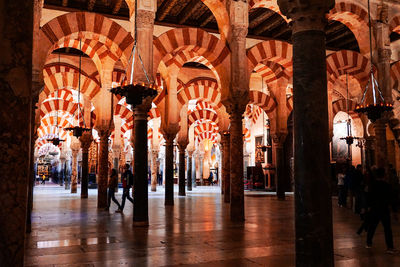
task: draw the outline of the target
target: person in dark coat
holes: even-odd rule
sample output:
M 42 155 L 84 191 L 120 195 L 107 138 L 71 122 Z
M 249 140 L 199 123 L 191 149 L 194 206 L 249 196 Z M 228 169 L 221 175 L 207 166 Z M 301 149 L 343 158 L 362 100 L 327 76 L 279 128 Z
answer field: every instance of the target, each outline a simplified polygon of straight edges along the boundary
M 369 219 L 366 248 L 371 248 L 374 234 L 379 222 L 381 222 L 384 228 L 385 240 L 387 248 L 387 253 L 394 253 L 393 238 L 392 233 L 391 222 L 391 218 L 390 205 L 395 211 L 396 207 L 393 206 L 392 191 L 390 186 L 385 180 L 385 168 L 379 168 L 376 170 L 375 181 L 371 183 L 371 187 L 368 194 L 367 199 L 368 206 L 369 212 Z
M 108 206 L 105 210 L 109 210 L 111 204 L 111 200 L 118 206 L 118 210 L 117 211 L 121 209 L 121 207 L 118 201 L 116 200 L 115 195 L 115 189 L 118 185 L 118 177 L 116 169 L 112 169 L 111 175 L 108 181 Z
M 125 170 L 121 177 L 123 190 L 121 207 L 119 209 L 117 212 L 123 212 L 123 211 L 125 204 L 126 199 L 128 199 L 133 205 L 133 200 L 131 196 L 130 198 L 130 190 L 133 185 L 133 175 L 130 169 L 130 165 L 128 164 L 125 165 Z

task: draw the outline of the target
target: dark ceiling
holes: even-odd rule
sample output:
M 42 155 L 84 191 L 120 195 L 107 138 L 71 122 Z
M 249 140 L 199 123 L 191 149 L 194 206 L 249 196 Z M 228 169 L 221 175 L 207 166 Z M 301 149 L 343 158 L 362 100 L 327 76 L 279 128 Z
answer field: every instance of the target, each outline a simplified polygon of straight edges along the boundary
M 218 32 L 218 26 L 215 18 L 211 12 L 201 0 L 158 0 L 157 5 L 156 24 L 176 27 L 189 26 L 203 28 L 208 31 L 214 32 Z M 291 31 L 285 20 L 278 14 L 268 9 L 262 8 L 256 8 L 249 11 L 249 28 L 248 37 L 262 39 L 274 39 L 291 42 Z M 44 7 L 47 8 L 69 11 L 87 11 L 96 12 L 111 17 L 127 20 L 129 16 L 129 10 L 125 0 L 44 0 Z M 327 49 L 336 50 L 346 49 L 355 51 L 359 51 L 358 44 L 352 32 L 343 24 L 337 21 L 330 21 L 326 27 L 327 39 Z M 399 38 L 394 35 L 392 39 Z

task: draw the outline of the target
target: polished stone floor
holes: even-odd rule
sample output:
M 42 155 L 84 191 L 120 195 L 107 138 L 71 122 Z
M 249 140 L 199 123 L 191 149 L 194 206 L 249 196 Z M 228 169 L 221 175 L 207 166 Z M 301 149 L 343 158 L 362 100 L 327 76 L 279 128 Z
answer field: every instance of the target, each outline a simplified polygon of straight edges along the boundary
M 242 224 L 234 224 L 229 221 L 229 206 L 223 203 L 219 187 L 196 187 L 184 197 L 175 196 L 175 206 L 167 209 L 164 206 L 164 190 L 160 186 L 157 192 L 149 192 L 149 210 L 150 226 L 146 228 L 132 228 L 132 204 L 128 201 L 123 214 L 113 212 L 117 208 L 114 204 L 109 212 L 96 210 L 96 190 L 89 190 L 89 199 L 81 200 L 79 194 L 73 195 L 58 186 L 36 186 L 34 197 L 33 232 L 28 238 L 26 248 L 26 266 L 172 266 L 176 265 L 195 266 L 294 266 L 294 238 L 293 197 L 289 196 L 285 202 L 278 201 L 272 196 L 265 193 L 246 192 L 245 202 L 246 208 L 246 222 Z M 374 241 L 373 249 L 364 248 L 365 234 L 361 237 L 355 234 L 360 219 L 348 209 L 337 207 L 334 203 L 334 241 L 336 266 L 378 266 L 383 267 L 400 266 L 400 255 L 385 255 L 383 231 L 379 225 Z M 400 227 L 398 222 L 393 222 L 395 246 L 400 248 Z M 122 198 L 120 189 L 116 199 Z

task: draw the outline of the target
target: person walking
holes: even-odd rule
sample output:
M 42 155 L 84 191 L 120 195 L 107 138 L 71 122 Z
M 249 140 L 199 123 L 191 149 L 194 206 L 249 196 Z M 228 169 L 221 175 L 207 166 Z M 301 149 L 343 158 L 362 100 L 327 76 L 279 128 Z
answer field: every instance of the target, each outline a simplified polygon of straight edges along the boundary
M 115 189 L 118 185 L 118 177 L 116 169 L 112 169 L 111 175 L 108 181 L 108 207 L 105 209 L 108 211 L 110 207 L 111 203 L 111 199 L 118 207 L 118 209 L 117 211 L 121 209 L 121 206 L 115 197 Z
M 121 206 L 120 207 L 117 211 L 118 212 L 123 212 L 123 211 L 125 204 L 126 199 L 128 199 L 133 205 L 133 200 L 131 196 L 130 198 L 130 189 L 133 185 L 133 175 L 131 171 L 130 170 L 130 165 L 128 164 L 125 165 L 125 170 L 121 177 L 123 190 Z
M 390 186 L 385 180 L 385 168 L 377 168 L 375 176 L 375 181 L 372 182 L 367 198 L 368 207 L 369 211 L 369 220 L 367 238 L 366 244 L 366 248 L 372 248 L 372 242 L 375 231 L 379 222 L 382 222 L 383 228 L 384 228 L 385 240 L 387 248 L 387 252 L 392 254 L 396 252 L 393 245 L 393 239 L 391 225 L 391 220 L 390 207 L 391 205 L 394 211 L 396 207 L 393 204 L 392 195 L 392 191 Z

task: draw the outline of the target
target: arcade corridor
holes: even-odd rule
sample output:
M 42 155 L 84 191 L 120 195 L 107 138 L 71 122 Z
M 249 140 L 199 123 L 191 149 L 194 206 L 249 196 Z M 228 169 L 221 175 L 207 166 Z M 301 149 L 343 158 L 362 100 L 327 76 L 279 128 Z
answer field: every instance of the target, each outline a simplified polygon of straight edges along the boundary
M 206 266 L 294 266 L 294 238 L 293 199 L 291 195 L 284 203 L 265 193 L 246 192 L 245 202 L 246 208 L 246 221 L 243 226 L 229 222 L 229 206 L 223 203 L 218 187 L 198 187 L 184 198 L 176 196 L 176 206 L 164 208 L 163 198 L 164 194 L 162 187 L 155 193 L 149 193 L 149 216 L 152 223 L 148 228 L 132 228 L 132 206 L 128 202 L 123 215 L 113 212 L 117 207 L 113 204 L 109 212 L 96 210 L 96 190 L 89 190 L 89 198 L 82 201 L 78 195 L 72 196 L 61 187 L 35 187 L 32 234 L 27 242 L 26 259 L 26 266 L 161 266 L 169 265 Z M 400 255 L 385 255 L 383 232 L 380 225 L 374 240 L 374 247 L 368 251 L 365 247 L 365 232 L 361 238 L 355 232 L 360 223 L 359 218 L 348 210 L 333 205 L 335 257 L 335 266 L 382 266 L 389 267 L 400 266 Z M 395 246 L 400 247 L 400 227 L 398 223 L 393 224 Z M 121 199 L 121 190 L 117 195 L 117 199 Z

